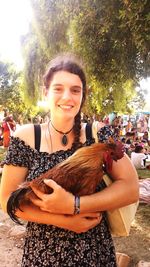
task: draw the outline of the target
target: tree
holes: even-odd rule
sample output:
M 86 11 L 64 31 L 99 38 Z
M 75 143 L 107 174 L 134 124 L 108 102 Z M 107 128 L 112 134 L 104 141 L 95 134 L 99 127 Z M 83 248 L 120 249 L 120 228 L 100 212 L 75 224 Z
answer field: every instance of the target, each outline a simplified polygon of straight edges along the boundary
M 30 31 L 27 35 L 22 37 L 22 48 L 25 61 L 24 78 L 24 86 L 27 97 L 29 102 L 36 104 L 42 93 L 40 88 L 42 88 L 42 77 L 44 73 L 46 66 L 53 55 L 58 53 L 62 51 L 67 51 L 68 45 L 68 39 L 67 35 L 68 21 L 66 12 L 64 12 L 65 6 L 61 0 L 31 0 L 31 4 L 33 9 L 34 19 L 31 24 Z
M 3 108 L 8 109 L 10 113 L 14 113 L 13 114 L 16 118 L 18 115 L 23 113 L 25 109 L 25 105 L 23 99 L 23 97 L 21 89 L 21 73 L 16 72 L 14 67 L 13 64 L 0 61 L 0 104 Z
M 148 30 L 149 32 L 148 21 L 149 17 L 148 15 L 150 10 L 148 1 L 136 1 L 136 5 L 132 4 L 133 1 L 121 1 L 115 0 L 103 1 L 105 0 L 97 1 L 88 0 L 81 2 L 71 23 L 70 32 L 73 50 L 78 52 L 86 60 L 89 78 L 93 93 L 91 99 L 91 105 L 94 105 L 98 111 L 103 110 L 107 113 L 111 111 L 119 111 L 123 112 L 126 110 L 131 111 L 129 104 L 136 95 L 135 89 L 140 79 L 148 75 L 149 39 Z M 139 26 L 143 34 L 137 34 L 137 30 Z M 134 19 L 134 24 L 131 23 Z M 138 40 L 141 40 L 139 45 Z M 148 60 L 143 60 L 144 58 Z
M 136 96 L 136 87 L 141 79 L 149 74 L 150 49 L 149 40 L 150 2 L 147 0 L 139 0 L 135 1 L 127 0 L 86 0 L 82 1 L 76 0 L 30 0 L 34 11 L 34 19 L 29 36 L 25 39 L 24 47 L 26 62 L 25 75 L 26 87 L 32 99 L 36 102 L 40 95 L 37 91 L 41 85 L 41 78 L 46 65 L 53 56 L 61 51 L 72 51 L 83 58 L 86 63 L 85 67 L 88 74 L 88 79 L 90 87 L 90 98 L 88 104 L 92 112 L 102 112 L 107 114 L 112 111 L 121 112 L 127 111 L 132 112 L 132 105 L 128 104 L 133 101 Z

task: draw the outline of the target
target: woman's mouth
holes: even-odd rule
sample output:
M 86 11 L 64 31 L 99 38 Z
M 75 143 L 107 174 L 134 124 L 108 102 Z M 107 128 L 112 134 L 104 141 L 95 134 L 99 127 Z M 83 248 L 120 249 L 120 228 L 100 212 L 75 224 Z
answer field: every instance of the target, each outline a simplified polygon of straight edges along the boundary
M 61 109 L 65 110 L 69 110 L 73 108 L 73 106 L 71 105 L 58 105 Z

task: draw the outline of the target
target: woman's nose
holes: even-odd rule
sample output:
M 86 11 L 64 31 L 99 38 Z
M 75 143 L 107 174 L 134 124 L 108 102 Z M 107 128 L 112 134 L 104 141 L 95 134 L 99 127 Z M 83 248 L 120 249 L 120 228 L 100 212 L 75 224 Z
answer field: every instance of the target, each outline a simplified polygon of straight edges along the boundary
M 63 99 L 67 99 L 71 98 L 71 93 L 69 89 L 65 89 L 63 93 L 62 99 L 63 97 Z

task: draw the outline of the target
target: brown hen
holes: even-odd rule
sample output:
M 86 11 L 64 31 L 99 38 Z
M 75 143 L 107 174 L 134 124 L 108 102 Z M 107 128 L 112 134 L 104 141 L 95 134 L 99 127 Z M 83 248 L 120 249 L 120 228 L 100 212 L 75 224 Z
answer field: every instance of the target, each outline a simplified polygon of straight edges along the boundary
M 12 192 L 7 204 L 7 211 L 12 220 L 20 224 L 19 220 L 15 214 L 16 210 L 20 208 L 23 203 L 30 202 L 31 195 L 32 196 L 36 197 L 31 187 L 32 186 L 36 188 L 42 192 L 48 194 L 52 193 L 53 190 L 49 187 L 42 181 L 45 179 L 52 179 L 68 191 L 78 196 L 87 195 L 91 194 L 95 192 L 97 186 L 103 178 L 104 170 L 109 173 L 111 171 L 112 167 L 113 160 L 117 161 L 117 160 L 122 158 L 124 153 L 123 145 L 119 142 L 115 143 L 112 139 L 109 143 L 96 143 L 91 145 L 87 147 L 83 147 L 79 149 L 71 156 L 51 169 L 36 178 L 32 181 L 22 183 L 16 191 Z

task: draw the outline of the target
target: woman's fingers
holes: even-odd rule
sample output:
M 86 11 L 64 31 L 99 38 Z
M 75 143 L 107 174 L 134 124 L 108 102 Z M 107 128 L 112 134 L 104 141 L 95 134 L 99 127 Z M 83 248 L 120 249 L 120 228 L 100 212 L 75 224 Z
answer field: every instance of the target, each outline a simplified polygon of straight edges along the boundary
M 81 223 L 81 227 L 77 227 L 77 230 L 75 230 L 79 233 L 85 232 L 91 229 L 100 223 L 102 218 L 102 214 L 98 213 L 97 215 L 96 213 L 94 214 L 88 213 L 90 214 L 85 214 L 84 213 L 85 217 L 81 219 L 85 219 L 84 220 L 83 226 Z
M 90 220 L 91 219 L 97 219 L 98 217 L 98 219 L 102 217 L 102 213 L 98 212 L 95 212 L 91 213 L 85 213 L 77 215 L 77 216 L 81 216 L 82 217 Z
M 52 188 L 54 191 L 58 189 L 59 188 L 61 187 L 57 184 L 57 183 L 50 179 L 48 180 L 49 179 L 44 179 L 44 183 L 48 186 Z M 39 190 L 35 187 L 31 185 L 31 187 L 33 191 L 38 198 L 44 200 L 46 198 L 47 194 L 45 194 Z
M 73 195 L 65 190 L 59 185 L 57 183 L 50 179 L 49 180 L 45 179 L 44 182 L 47 186 L 51 187 L 53 191 L 51 194 L 47 194 L 43 193 L 35 187 L 32 184 L 31 186 L 32 190 L 37 197 L 38 198 L 35 197 L 31 198 L 31 202 L 35 205 L 39 207 L 40 207 L 41 210 L 46 211 L 51 213 L 64 214 L 71 214 L 73 213 L 74 205 L 74 199 Z M 60 204 L 61 202 L 61 206 Z
M 52 188 L 54 190 L 56 190 L 60 187 L 54 180 L 50 179 L 44 179 L 44 183 L 48 186 Z
M 69 230 L 73 231 L 77 233 L 82 233 L 86 232 L 94 227 L 100 223 L 102 218 L 102 213 L 98 212 L 94 212 L 92 213 L 88 213 L 73 215 L 68 215 L 64 216 L 65 224 L 65 228 Z
M 49 196 L 50 195 L 44 194 L 44 193 L 40 191 L 36 188 L 33 186 L 31 186 L 32 190 L 32 191 L 35 193 L 30 195 L 30 200 L 32 203 L 40 208 L 43 208 L 43 204 L 44 206 L 47 199 Z
M 102 214 L 100 214 L 96 217 L 91 217 L 91 214 L 89 218 L 89 216 L 84 218 L 86 219 L 86 220 L 90 222 L 89 227 L 88 225 L 88 230 L 92 229 L 94 227 L 100 223 L 102 218 Z
M 31 185 L 32 190 L 37 197 L 42 200 L 45 198 L 43 197 L 47 194 L 45 194 L 39 190 L 35 187 Z M 36 198 L 35 197 L 35 199 L 36 199 Z
M 30 201 L 35 205 L 39 207 L 41 207 L 43 201 L 39 198 L 38 197 L 36 193 L 36 195 L 32 194 L 30 197 Z

